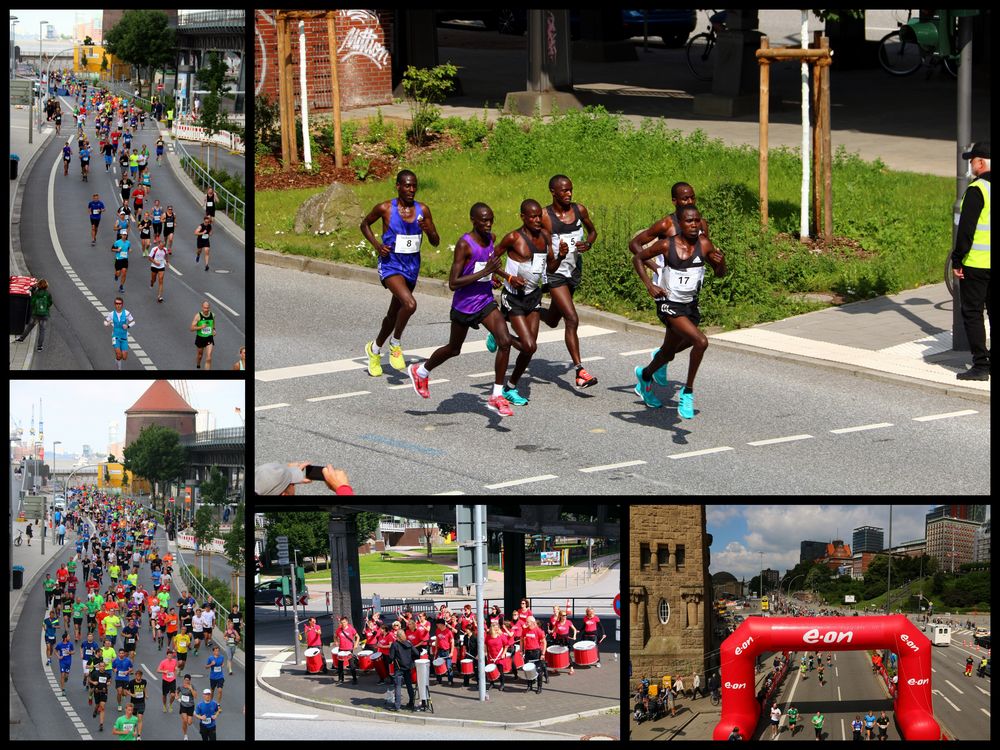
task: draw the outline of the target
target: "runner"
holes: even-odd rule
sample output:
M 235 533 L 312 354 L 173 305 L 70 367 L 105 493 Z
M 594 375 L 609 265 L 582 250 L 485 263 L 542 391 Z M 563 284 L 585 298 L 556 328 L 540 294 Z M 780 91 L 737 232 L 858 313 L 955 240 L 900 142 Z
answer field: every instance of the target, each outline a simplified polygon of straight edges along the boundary
M 185 625 L 181 625 L 179 633 L 173 638 L 172 643 L 177 654 L 178 670 L 183 669 L 186 663 L 191 644 L 192 639 L 188 629 Z
M 205 256 L 205 271 L 209 271 L 210 239 L 213 221 L 211 215 L 206 215 L 202 223 L 198 226 L 194 232 L 197 237 L 196 262 L 198 262 L 202 251 L 204 250 Z
M 89 164 L 91 154 L 88 141 L 84 140 L 83 145 L 80 150 L 80 156 L 82 180 L 88 182 Z
M 138 164 L 138 154 L 132 149 L 129 154 L 129 164 L 130 176 L 133 181 L 137 178 Z M 132 134 L 126 130 L 125 137 L 125 142 L 126 148 L 131 149 Z
M 697 328 L 700 318 L 697 301 L 703 281 L 705 260 L 711 264 L 717 278 L 727 273 L 724 255 L 710 241 L 699 234 L 701 217 L 696 207 L 686 206 L 679 211 L 681 234 L 659 241 L 632 257 L 634 268 L 657 303 L 658 315 L 666 327 L 664 343 L 651 362 L 644 368 L 637 366 L 634 371 L 637 378 L 636 393 L 642 397 L 645 405 L 656 408 L 663 405 L 653 393 L 651 375 L 673 357 L 691 345 L 692 349 L 686 386 L 680 389 L 678 412 L 683 419 L 694 418 L 693 382 L 708 342 L 707 337 Z M 666 255 L 666 262 L 655 285 L 646 275 L 642 262 L 659 254 Z
M 573 295 L 581 280 L 582 270 L 582 253 L 591 248 L 597 237 L 597 232 L 585 206 L 572 202 L 573 185 L 569 178 L 561 174 L 550 177 L 549 188 L 553 201 L 544 211 L 541 225 L 551 236 L 553 252 L 558 254 L 565 244 L 566 250 L 555 273 L 548 275 L 546 288 L 553 302 L 541 319 L 551 328 L 555 328 L 561 317 L 565 322 L 565 343 L 576 370 L 576 388 L 586 388 L 597 384 L 598 380 L 584 369 L 581 362 L 578 332 L 578 317 L 573 300 Z M 584 229 L 588 238 L 584 242 Z
M 72 655 L 75 649 L 73 643 L 69 641 L 69 633 L 63 632 L 61 642 L 56 645 L 55 649 L 59 656 L 60 688 L 63 695 L 65 695 L 65 683 L 71 671 Z
M 177 691 L 177 695 L 180 702 L 179 712 L 182 723 L 182 735 L 184 740 L 187 740 L 187 733 L 188 729 L 194 720 L 194 713 L 196 696 L 193 688 L 191 684 L 191 678 L 190 674 L 185 674 L 183 678 L 183 686 Z
M 195 612 L 191 620 L 192 625 L 191 634 L 194 650 L 194 656 L 198 655 L 202 641 L 205 639 L 205 620 L 202 619 L 202 611 L 199 607 Z
M 100 647 L 96 640 L 95 642 L 93 632 L 88 632 L 87 637 L 81 644 L 81 660 L 83 672 L 83 679 L 82 684 L 86 689 L 88 686 L 87 677 L 90 669 L 92 661 L 96 658 Z
M 216 202 L 217 198 L 212 187 L 208 187 L 205 200 L 205 212 L 206 216 L 211 216 L 214 221 L 215 214 Z
M 169 259 L 170 251 L 166 250 L 158 241 L 152 248 L 150 252 L 149 259 L 151 266 L 151 274 L 150 287 L 152 288 L 158 279 L 159 285 L 157 302 L 163 303 L 163 284 L 165 271 L 169 264 Z
M 129 154 L 128 149 L 123 147 L 122 151 L 118 158 L 123 181 L 129 174 Z M 124 194 L 123 201 L 127 203 L 130 192 Z M 132 182 L 129 178 L 129 185 L 131 186 Z
M 381 350 L 389 336 L 389 364 L 397 371 L 406 367 L 401 346 L 401 337 L 409 319 L 416 311 L 417 303 L 412 293 L 415 288 L 421 262 L 420 249 L 424 231 L 432 246 L 437 247 L 440 241 L 429 207 L 414 200 L 417 189 L 417 177 L 411 170 L 401 170 L 396 179 L 397 198 L 375 205 L 360 224 L 361 233 L 376 251 L 377 263 L 381 283 L 393 296 L 376 338 L 365 346 L 369 375 L 375 377 L 382 376 Z M 378 219 L 382 220 L 383 232 L 379 241 L 370 228 Z
M 794 738 L 797 727 L 798 711 L 793 705 L 790 705 L 787 712 L 788 725 L 790 737 Z
M 190 330 L 196 332 L 196 338 L 195 343 L 197 348 L 196 361 L 196 369 L 200 369 L 203 353 L 206 360 L 205 369 L 210 371 L 213 348 L 214 348 L 215 317 L 208 300 L 204 300 L 200 310 L 193 319 Z
M 101 200 L 98 193 L 94 193 L 91 200 L 88 205 L 91 226 L 92 240 L 91 245 L 95 247 L 96 241 L 96 236 L 99 226 L 102 214 L 105 210 L 105 206 Z
M 132 218 L 132 214 L 127 202 L 118 208 L 115 221 L 116 233 L 116 239 L 128 239 L 129 227 Z
M 781 717 L 782 713 L 776 702 L 774 702 L 770 711 L 770 722 L 772 730 L 772 738 L 776 738 L 779 734 Z
M 240 635 L 232 620 L 229 620 L 224 635 L 229 652 L 228 667 L 228 673 L 232 675 L 232 663 L 235 656 L 237 646 L 240 640 Z
M 61 128 L 62 116 L 61 107 L 57 106 L 54 117 L 55 121 L 55 131 L 58 136 L 61 132 Z
M 214 697 L 214 690 L 218 690 L 217 702 L 221 708 L 221 702 L 224 683 L 224 670 L 225 658 L 221 655 L 219 646 L 213 646 L 211 655 L 206 662 L 206 666 L 210 668 L 210 681 L 213 699 Z
M 125 707 L 125 715 L 117 718 L 114 726 L 112 732 L 115 735 L 126 741 L 139 739 L 136 735 L 136 728 L 139 720 L 134 714 L 134 703 L 128 703 Z
M 521 405 L 528 403 L 528 399 L 518 393 L 517 384 L 536 350 L 540 316 L 542 291 L 546 270 L 553 273 L 564 256 L 553 256 L 549 234 L 542 228 L 542 207 L 536 200 L 528 199 L 521 203 L 522 227 L 505 235 L 496 248 L 497 256 L 507 252 L 506 272 L 500 275 L 504 278 L 500 309 L 517 335 L 511 337 L 511 344 L 519 350 L 513 372 L 501 394 L 512 404 Z M 497 347 L 492 333 L 487 336 L 486 345 L 489 351 L 495 352 Z
M 873 740 L 874 727 L 876 722 L 876 717 L 873 711 L 870 708 L 863 718 L 865 729 L 866 739 L 869 741 Z
M 93 717 L 97 717 L 100 713 L 99 723 L 100 721 L 99 731 L 103 732 L 104 716 L 111 676 L 110 675 L 110 669 L 105 669 L 105 663 L 99 658 L 93 662 L 89 679 L 89 683 L 93 691 L 93 696 L 94 708 Z
M 68 171 L 72 156 L 72 151 L 70 141 L 67 141 L 62 149 L 64 170 L 64 176 L 68 176 Z
M 119 282 L 119 287 L 118 291 L 121 293 L 125 292 L 124 285 L 126 280 L 128 267 L 128 256 L 130 249 L 130 240 L 123 238 L 117 238 L 111 249 L 116 252 L 115 261 L 115 272 L 114 276 L 115 280 Z
M 137 218 L 141 216 L 143 212 L 143 206 L 146 190 L 142 185 L 138 185 L 133 189 L 132 194 L 134 206 L 134 213 Z
M 232 369 L 233 370 L 245 371 L 245 346 L 240 346 L 239 359 L 233 366 Z
M 216 740 L 216 720 L 221 712 L 221 706 L 212 699 L 212 691 L 209 687 L 202 691 L 203 695 L 202 702 L 198 704 L 194 712 L 194 716 L 200 721 L 199 728 L 203 741 L 210 740 Z
M 862 737 L 863 722 L 861 720 L 860 716 L 856 715 L 854 720 L 851 723 L 852 730 L 853 736 L 853 741 L 861 741 Z
M 86 610 L 86 605 L 79 597 L 75 597 L 73 604 L 74 640 L 79 640 L 82 636 L 82 630 L 84 614 Z
M 104 141 L 102 145 L 102 151 L 104 155 L 104 160 L 106 168 L 106 172 L 111 172 L 111 167 L 113 155 L 113 147 L 111 141 Z
M 56 632 L 59 622 L 56 609 L 51 609 L 49 613 L 48 617 L 44 618 L 43 625 L 45 632 L 46 653 L 47 659 L 46 666 L 50 666 L 53 649 L 56 643 Z
M 156 239 L 159 239 L 161 235 L 163 224 L 163 211 L 159 200 L 155 200 L 151 212 L 151 219 L 153 232 Z
M 144 258 L 148 255 L 151 242 L 151 238 L 152 222 L 149 211 L 144 211 L 140 219 L 138 216 L 137 226 L 140 232 L 140 239 Z
M 120 297 L 116 297 L 114 303 L 115 309 L 105 316 L 105 326 L 113 326 L 112 344 L 115 351 L 117 369 L 122 370 L 129 351 L 127 329 L 135 325 L 134 318 L 128 310 L 124 308 L 124 300 Z
M 887 741 L 887 731 L 889 723 L 889 719 L 884 709 L 882 710 L 878 719 L 877 718 L 877 723 L 879 730 L 879 741 Z
M 817 740 L 822 740 L 822 730 L 825 717 L 824 717 L 819 709 L 817 709 L 816 713 L 811 720 L 815 730 Z
M 151 175 L 150 170 L 146 169 L 140 174 L 141 183 L 145 189 L 148 196 L 151 191 Z
M 138 173 L 141 180 L 147 167 L 149 153 L 147 145 L 143 143 L 141 151 L 137 155 L 137 159 Z
M 167 205 L 164 217 L 164 239 L 167 249 L 172 252 L 173 235 L 175 231 L 176 217 L 171 206 Z
M 156 163 L 159 165 L 164 152 L 164 142 L 162 136 L 158 136 L 155 147 L 156 151 Z
M 115 672 L 115 681 L 118 712 L 122 712 L 122 697 L 128 690 L 130 685 L 133 663 L 127 656 L 124 647 L 118 651 L 118 658 L 113 661 L 112 666 Z
M 498 348 L 495 361 L 495 380 L 492 394 L 487 401 L 487 408 L 504 416 L 513 416 L 509 401 L 502 395 L 511 342 L 507 327 L 492 296 L 491 277 L 500 270 L 500 257 L 494 254 L 495 237 L 491 232 L 494 216 L 490 207 L 483 203 L 475 203 L 470 210 L 473 229 L 458 240 L 450 273 L 449 288 L 454 291 L 451 313 L 451 326 L 449 343 L 437 349 L 425 363 L 410 365 L 407 371 L 416 392 L 425 399 L 429 397 L 428 383 L 430 371 L 449 359 L 460 355 L 462 346 L 470 328 L 478 328 L 482 322 L 494 336 Z
M 176 682 L 177 661 L 174 653 L 172 649 L 168 648 L 165 659 L 160 662 L 157 671 L 163 675 L 162 680 L 163 712 L 167 713 L 172 711 L 172 707 L 177 697 Z M 167 696 L 170 695 L 170 707 L 167 706 Z M 185 675 L 185 684 L 188 684 L 189 676 Z

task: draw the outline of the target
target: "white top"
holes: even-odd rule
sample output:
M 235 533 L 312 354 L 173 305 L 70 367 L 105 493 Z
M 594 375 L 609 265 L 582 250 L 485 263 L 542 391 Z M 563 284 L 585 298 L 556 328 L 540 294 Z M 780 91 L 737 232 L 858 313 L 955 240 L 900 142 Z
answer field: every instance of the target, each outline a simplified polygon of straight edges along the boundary
M 167 254 L 166 250 L 162 246 L 158 246 L 151 249 L 150 252 L 149 257 L 152 267 L 158 270 L 162 270 L 165 269 Z

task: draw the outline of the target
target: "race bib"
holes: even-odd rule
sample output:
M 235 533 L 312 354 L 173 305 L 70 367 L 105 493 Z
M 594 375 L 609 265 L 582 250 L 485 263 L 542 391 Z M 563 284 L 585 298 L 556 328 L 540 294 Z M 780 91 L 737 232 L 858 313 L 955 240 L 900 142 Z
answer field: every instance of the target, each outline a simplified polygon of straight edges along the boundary
M 473 273 L 478 273 L 482 271 L 487 267 L 488 261 L 484 261 L 480 262 L 475 262 L 474 264 Z M 477 280 L 481 283 L 491 283 L 492 279 L 490 273 Z
M 192 700 L 190 696 L 182 694 L 181 698 L 181 702 L 184 704 L 188 704 L 192 702 Z
M 667 267 L 668 275 L 668 283 L 672 298 L 676 301 L 692 301 L 697 294 L 701 287 L 704 276 L 704 266 L 696 268 L 678 269 Z
M 394 251 L 398 254 L 411 254 L 420 252 L 420 248 L 422 235 L 403 235 L 401 234 L 396 236 Z
M 201 720 L 201 723 L 206 726 L 212 724 L 212 720 L 210 716 L 209 718 L 205 718 Z
M 531 270 L 532 273 L 537 274 L 543 273 L 546 266 L 547 255 L 540 253 L 534 253 L 532 257 Z

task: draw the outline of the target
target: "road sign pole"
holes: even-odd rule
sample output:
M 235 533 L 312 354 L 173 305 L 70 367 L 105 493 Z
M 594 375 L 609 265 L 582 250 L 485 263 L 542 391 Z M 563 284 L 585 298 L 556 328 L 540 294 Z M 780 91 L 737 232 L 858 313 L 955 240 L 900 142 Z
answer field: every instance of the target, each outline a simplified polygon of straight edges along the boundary
M 299 665 L 298 615 L 295 568 L 296 568 L 297 562 L 293 552 L 292 564 L 290 572 L 293 604 L 294 637 L 293 640 L 295 651 L 295 664 Z
M 481 703 L 486 700 L 485 669 L 485 630 L 487 619 L 483 610 L 483 586 L 484 582 L 481 573 L 483 566 L 485 535 L 485 506 L 475 504 L 474 512 L 475 573 L 476 599 L 476 609 L 477 617 L 480 621 L 476 636 L 478 648 L 477 669 L 479 676 L 479 699 Z

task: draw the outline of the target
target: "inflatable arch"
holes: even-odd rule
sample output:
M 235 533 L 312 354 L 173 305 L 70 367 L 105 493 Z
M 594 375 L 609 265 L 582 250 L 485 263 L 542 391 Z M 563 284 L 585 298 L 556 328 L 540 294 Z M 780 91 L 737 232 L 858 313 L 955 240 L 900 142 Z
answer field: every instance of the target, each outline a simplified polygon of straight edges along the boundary
M 721 646 L 721 720 L 713 732 L 714 740 L 726 740 L 735 725 L 745 733 L 756 727 L 761 709 L 755 694 L 754 667 L 756 656 L 762 652 L 787 650 L 796 651 L 845 651 L 871 649 L 889 649 L 898 655 L 898 688 L 894 709 L 898 725 L 906 740 L 941 740 L 941 730 L 933 715 L 931 691 L 931 644 L 928 638 L 903 615 L 886 616 L 793 618 L 753 617 L 746 619 Z

